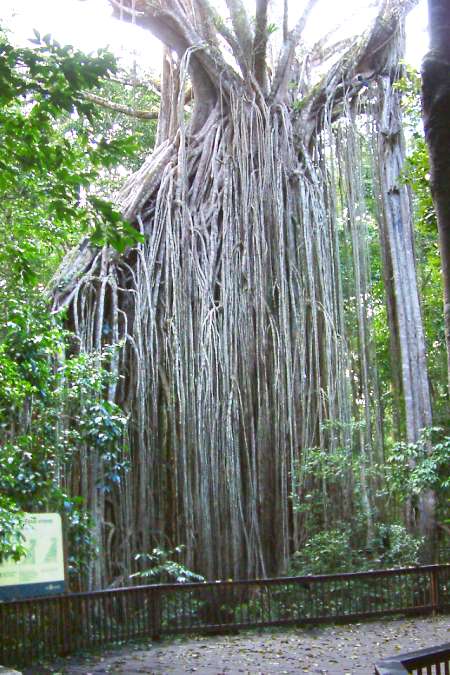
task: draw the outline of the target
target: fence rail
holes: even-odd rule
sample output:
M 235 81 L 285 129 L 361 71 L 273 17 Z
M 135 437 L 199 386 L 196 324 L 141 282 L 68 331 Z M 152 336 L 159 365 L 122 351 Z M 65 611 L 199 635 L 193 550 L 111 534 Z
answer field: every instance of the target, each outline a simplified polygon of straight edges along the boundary
M 441 645 L 384 659 L 375 665 L 375 675 L 406 675 L 410 674 L 415 675 L 450 675 L 450 643 Z
M 218 632 L 226 630 L 264 626 L 295 625 L 359 619 L 398 614 L 421 614 L 450 611 L 450 565 L 431 565 L 422 567 L 354 573 L 255 580 L 138 586 L 25 600 L 0 602 L 0 664 L 18 666 L 119 641 L 193 632 Z

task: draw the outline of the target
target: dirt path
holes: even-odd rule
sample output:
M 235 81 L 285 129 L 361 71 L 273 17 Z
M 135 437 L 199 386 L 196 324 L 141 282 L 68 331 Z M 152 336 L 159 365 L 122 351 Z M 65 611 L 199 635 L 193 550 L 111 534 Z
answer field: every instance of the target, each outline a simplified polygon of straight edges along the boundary
M 141 674 L 178 675 L 193 673 L 200 675 L 232 675 L 242 673 L 246 675 L 259 675 L 313 673 L 327 675 L 373 675 L 373 664 L 377 659 L 450 641 L 450 616 L 434 618 L 397 620 L 314 628 L 275 630 L 268 632 L 248 632 L 230 636 L 213 636 L 174 640 L 151 644 L 145 649 L 141 647 L 105 652 L 102 657 L 87 660 L 83 663 L 72 661 L 53 669 L 38 672 L 69 675 L 112 673 L 135 675 Z M 39 671 L 35 669 L 27 672 L 34 675 Z

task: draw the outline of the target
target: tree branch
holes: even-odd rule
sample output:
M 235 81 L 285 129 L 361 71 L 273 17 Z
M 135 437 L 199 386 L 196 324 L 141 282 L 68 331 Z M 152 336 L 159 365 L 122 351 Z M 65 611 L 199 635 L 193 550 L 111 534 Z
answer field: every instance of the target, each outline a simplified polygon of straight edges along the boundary
M 234 57 L 240 69 L 243 76 L 246 77 L 249 71 L 248 64 L 246 60 L 241 46 L 236 38 L 226 25 L 224 21 L 217 12 L 210 4 L 208 0 L 197 0 L 199 6 L 206 12 L 207 12 L 213 25 L 218 34 L 222 36 L 231 49 Z
M 135 79 L 128 79 L 124 78 L 116 77 L 109 75 L 106 81 L 112 81 L 123 85 L 147 90 L 151 90 L 158 95 L 161 95 L 161 82 L 154 78 L 148 78 L 148 81 L 141 80 Z
M 110 4 L 118 10 L 121 14 L 123 13 L 130 17 L 131 19 L 139 16 L 143 16 L 145 12 L 129 8 L 120 1 L 122 0 L 109 0 Z
M 288 0 L 284 0 L 283 17 L 283 42 L 286 42 L 288 35 Z
M 176 51 L 180 60 L 189 48 L 197 48 L 191 59 L 191 73 L 193 78 L 194 98 L 198 89 L 204 96 L 209 88 L 209 98 L 216 97 L 219 87 L 227 93 L 231 82 L 237 83 L 236 74 L 231 67 L 227 64 L 218 50 L 208 46 L 203 36 L 195 30 L 187 13 L 181 10 L 176 0 L 165 0 L 164 6 L 145 2 L 141 0 L 140 5 L 146 10 L 137 12 L 136 24 L 149 30 L 167 46 Z M 121 6 L 118 0 L 108 0 L 116 10 L 116 15 Z M 127 16 L 133 15 L 132 11 L 128 9 Z
M 310 57 L 311 64 L 314 66 L 318 66 L 323 64 L 329 59 L 337 54 L 342 53 L 349 50 L 354 43 L 354 38 L 350 37 L 331 44 L 327 44 L 323 41 L 317 42 L 311 50 Z
M 136 0 L 137 10 L 136 15 L 128 9 L 126 13 L 128 18 L 132 15 L 138 25 L 149 30 L 168 47 L 176 52 L 180 60 L 191 49 L 189 68 L 194 95 L 194 107 L 191 125 L 192 130 L 199 129 L 216 103 L 220 92 L 228 95 L 233 84 L 238 84 L 239 79 L 234 71 L 225 61 L 218 48 L 208 45 L 204 37 L 194 30 L 192 12 L 182 5 L 178 0 L 164 0 L 164 3 L 150 2 L 143 0 Z M 116 0 L 110 0 L 117 16 L 122 5 Z
M 176 65 L 173 60 L 172 55 L 169 49 L 165 46 L 164 53 L 162 79 L 162 88 L 160 112 L 156 137 L 155 146 L 158 146 L 172 136 L 177 119 L 176 102 L 178 100 L 180 83 L 179 80 L 179 74 Z
M 180 58 L 183 56 L 184 52 L 188 49 L 189 45 L 183 38 L 167 17 L 163 21 L 161 16 L 165 11 L 161 8 L 145 5 L 147 11 L 137 10 L 132 10 L 120 0 L 108 0 L 115 10 L 114 15 L 124 15 L 124 20 L 130 21 L 134 18 L 137 25 L 150 31 L 167 46 L 177 52 Z
M 92 101 L 100 106 L 135 118 L 147 120 L 158 119 L 159 111 L 137 110 L 129 106 L 117 103 L 86 91 L 82 93 L 86 99 Z
M 247 64 L 251 64 L 252 50 L 253 44 L 251 27 L 244 4 L 241 0 L 226 0 L 226 4 L 229 12 L 235 34 L 236 34 L 237 40 L 241 47 L 244 59 Z
M 268 90 L 266 63 L 266 57 L 268 36 L 267 27 L 267 20 L 268 0 L 256 0 L 256 13 L 255 34 L 253 46 L 254 64 L 254 70 L 255 78 L 264 94 Z
M 289 70 L 295 53 L 295 49 L 299 42 L 309 16 L 313 8 L 318 0 L 309 0 L 303 13 L 296 25 L 288 35 L 285 41 L 282 49 L 280 55 L 274 78 L 270 95 L 270 101 L 282 101 L 287 95 L 287 86 L 289 78 Z
M 195 8 L 200 20 L 201 27 L 200 31 L 204 36 L 208 43 L 219 49 L 219 45 L 217 37 L 217 31 L 216 20 L 217 14 L 213 8 L 209 3 L 208 0 L 196 0 Z M 197 25 L 198 19 L 196 22 L 196 28 L 199 29 Z
M 355 96 L 362 87 L 385 68 L 389 44 L 399 29 L 399 25 L 403 18 L 417 2 L 417 0 L 396 0 L 392 2 L 384 2 L 382 8 L 365 40 L 358 45 L 350 47 L 333 66 L 321 82 L 320 86 L 316 87 L 310 100 L 306 101 L 302 116 L 302 127 L 310 130 L 304 134 L 307 139 L 312 137 L 320 112 L 330 99 L 333 119 L 340 115 L 342 101 Z

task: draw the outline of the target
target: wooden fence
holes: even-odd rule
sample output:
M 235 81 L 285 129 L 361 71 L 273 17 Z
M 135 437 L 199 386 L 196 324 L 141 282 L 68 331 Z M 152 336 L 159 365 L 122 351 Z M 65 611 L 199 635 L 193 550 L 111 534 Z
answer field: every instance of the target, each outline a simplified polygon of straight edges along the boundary
M 391 615 L 422 614 L 450 611 L 450 565 L 431 565 L 412 568 L 343 574 L 251 580 L 139 586 L 0 603 L 0 664 L 18 666 L 115 642 L 194 632 L 220 632 L 253 627 L 295 625 L 353 620 Z
M 450 675 L 450 643 L 441 645 L 384 659 L 375 665 L 375 675 Z

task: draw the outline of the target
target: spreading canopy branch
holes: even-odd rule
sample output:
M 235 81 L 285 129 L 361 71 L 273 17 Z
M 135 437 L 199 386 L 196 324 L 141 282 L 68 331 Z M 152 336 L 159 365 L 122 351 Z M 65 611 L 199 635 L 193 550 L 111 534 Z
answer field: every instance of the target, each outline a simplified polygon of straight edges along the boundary
M 115 12 L 149 30 L 170 49 L 176 52 L 180 60 L 191 49 L 189 65 L 194 97 L 193 130 L 200 128 L 220 97 L 228 98 L 232 88 L 265 94 L 269 103 L 287 102 L 291 68 L 309 17 L 319 0 L 308 0 L 302 14 L 293 29 L 287 33 L 287 3 L 284 7 L 283 30 L 284 38 L 270 88 L 267 80 L 268 0 L 256 0 L 256 17 L 254 33 L 242 0 L 226 0 L 233 30 L 229 29 L 209 0 L 198 0 L 195 4 L 172 0 L 148 3 L 143 0 L 135 0 L 133 9 L 130 0 L 109 0 Z M 417 0 L 384 0 L 372 28 L 361 41 L 344 52 L 308 101 L 308 124 L 317 119 L 318 112 L 332 94 L 337 105 L 344 94 L 345 82 L 350 83 L 357 73 L 364 73 L 364 79 L 374 76 L 383 66 L 383 55 L 398 26 L 399 17 L 416 4 Z M 231 66 L 221 52 L 219 35 L 231 49 L 241 73 Z
M 320 128 L 322 115 L 325 110 L 335 119 L 342 113 L 342 101 L 346 98 L 352 98 L 370 81 L 385 70 L 391 42 L 399 31 L 402 20 L 407 13 L 417 4 L 418 0 L 397 0 L 393 2 L 383 2 L 382 6 L 370 29 L 360 42 L 351 44 L 325 76 L 319 86 L 315 87 L 305 102 L 301 119 L 304 126 L 308 130 L 305 135 L 306 145 L 313 134 L 316 128 Z M 343 41 L 342 46 L 347 47 L 348 41 Z
M 295 50 L 298 45 L 309 17 L 313 8 L 317 4 L 318 0 L 308 0 L 305 10 L 295 26 L 288 34 L 285 40 L 281 51 L 272 86 L 270 97 L 271 100 L 276 101 L 284 100 L 286 97 L 290 67 L 295 54 Z
M 117 16 L 124 10 L 127 18 L 151 32 L 169 48 L 177 53 L 179 61 L 190 51 L 189 65 L 194 96 L 193 129 L 199 129 L 218 100 L 219 92 L 228 93 L 232 85 L 238 84 L 239 79 L 231 67 L 227 64 L 219 50 L 208 44 L 208 30 L 204 31 L 205 23 L 193 22 L 190 12 L 175 0 L 168 0 L 162 4 L 148 4 L 140 0 L 135 1 L 135 12 L 129 7 L 130 0 L 125 3 L 118 0 L 109 0 Z M 213 16 L 208 15 L 206 25 L 209 30 L 213 22 Z M 205 17 L 208 8 L 208 4 L 202 4 L 202 11 Z M 199 34 L 198 29 L 204 32 Z
M 139 119 L 152 120 L 158 119 L 159 114 L 159 110 L 142 110 L 133 108 L 133 107 L 111 101 L 102 97 L 89 92 L 84 92 L 84 97 L 102 107 L 117 112 Z

